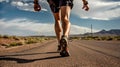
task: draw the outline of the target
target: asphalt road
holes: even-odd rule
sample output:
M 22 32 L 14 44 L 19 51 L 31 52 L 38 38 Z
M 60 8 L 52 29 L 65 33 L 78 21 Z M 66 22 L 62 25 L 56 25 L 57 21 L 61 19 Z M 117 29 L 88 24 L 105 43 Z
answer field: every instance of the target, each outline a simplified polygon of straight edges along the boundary
M 120 67 L 120 42 L 118 41 L 88 41 L 74 40 L 69 42 L 69 49 L 71 56 L 69 57 L 61 57 L 57 51 L 56 53 L 57 47 L 57 43 L 54 39 L 54 41 L 50 41 L 45 43 L 34 45 L 36 44 L 32 44 L 32 46 L 37 46 L 32 48 L 27 49 L 29 48 L 26 49 L 24 45 L 24 47 L 18 47 L 17 49 L 13 49 L 13 52 L 4 52 L 0 53 L 0 67 Z

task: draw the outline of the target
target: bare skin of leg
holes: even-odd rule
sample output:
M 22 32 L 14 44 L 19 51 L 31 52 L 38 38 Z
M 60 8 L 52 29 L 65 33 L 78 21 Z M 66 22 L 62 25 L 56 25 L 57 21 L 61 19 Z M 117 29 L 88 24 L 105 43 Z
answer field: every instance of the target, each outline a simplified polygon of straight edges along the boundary
M 70 6 L 61 6 L 60 10 L 61 8 L 61 18 L 63 31 L 63 35 L 67 36 L 68 37 L 70 30 L 70 26 L 71 24 L 69 20 L 71 10 Z
M 55 21 L 55 27 L 54 25 L 56 36 L 59 44 L 59 42 L 61 38 L 62 32 L 63 30 L 63 35 L 67 36 L 68 37 L 70 29 L 70 25 L 71 25 L 69 20 L 71 8 L 68 6 L 62 6 L 60 10 L 62 11 L 60 13 L 60 11 L 57 13 L 53 13 Z M 61 26 L 61 20 L 62 22 L 62 29 Z M 60 14 L 61 14 L 61 15 L 60 16 Z
M 58 44 L 61 38 L 62 31 L 61 24 L 60 16 L 60 12 L 56 13 L 53 13 L 55 21 L 55 23 L 54 27 L 56 35 L 58 42 Z

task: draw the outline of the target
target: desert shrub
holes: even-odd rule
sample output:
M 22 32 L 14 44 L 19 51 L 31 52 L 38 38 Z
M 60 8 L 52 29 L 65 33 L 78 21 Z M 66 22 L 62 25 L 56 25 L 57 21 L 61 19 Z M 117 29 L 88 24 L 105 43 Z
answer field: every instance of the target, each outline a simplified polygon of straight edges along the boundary
M 21 42 L 12 42 L 14 43 L 10 43 L 7 47 L 19 46 L 23 45 L 23 43 Z
M 46 38 L 41 37 L 34 39 L 39 42 L 42 42 L 46 40 L 49 40 L 49 38 Z
M 11 37 L 15 40 L 20 40 L 20 37 L 15 36 Z
M 17 42 L 19 43 L 12 43 L 9 45 L 14 46 L 19 46 L 24 44 L 21 42 Z
M 28 44 L 37 43 L 37 41 L 33 40 L 29 40 L 24 43 Z
M 91 37 L 92 39 L 96 40 L 100 37 L 96 36 Z
M 88 40 L 87 37 L 81 37 L 81 40 Z
M 6 44 L 5 43 L 1 44 L 1 46 L 8 46 L 10 44 Z
M 101 37 L 101 40 L 106 40 L 106 37 Z
M 114 39 L 116 40 L 120 40 L 120 36 L 115 36 Z
M 108 41 L 113 40 L 113 37 L 107 36 L 106 39 Z
M 81 38 L 79 37 L 70 37 L 70 40 L 75 39 L 79 40 Z
M 11 37 L 7 36 L 9 35 L 4 35 L 3 38 L 7 38 L 6 39 Z
M 108 41 L 115 40 L 120 40 L 120 36 L 93 36 L 95 37 L 88 36 L 84 36 L 86 37 L 81 37 L 81 40 L 104 40 Z
M 93 37 L 92 36 L 88 36 L 84 39 L 89 40 L 93 40 Z
M 49 40 L 51 38 L 47 38 L 47 37 L 43 40 Z
M 0 35 L 0 39 L 1 38 L 4 36 Z
M 27 40 L 27 37 L 24 37 L 23 40 Z

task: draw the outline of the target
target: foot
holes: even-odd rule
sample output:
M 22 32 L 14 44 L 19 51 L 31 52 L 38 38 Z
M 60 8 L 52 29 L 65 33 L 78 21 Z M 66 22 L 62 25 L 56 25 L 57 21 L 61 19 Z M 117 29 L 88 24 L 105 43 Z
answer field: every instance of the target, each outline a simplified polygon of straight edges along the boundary
M 60 39 L 60 44 L 62 48 L 62 49 L 60 53 L 61 56 L 63 57 L 70 56 L 68 49 L 68 40 L 66 36 L 62 36 L 61 41 Z

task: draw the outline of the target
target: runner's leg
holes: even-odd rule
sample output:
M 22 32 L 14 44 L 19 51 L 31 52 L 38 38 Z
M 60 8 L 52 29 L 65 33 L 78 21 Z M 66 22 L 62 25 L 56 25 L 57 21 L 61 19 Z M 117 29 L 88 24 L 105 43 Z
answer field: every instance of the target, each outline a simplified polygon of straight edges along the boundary
M 61 32 L 62 32 L 60 20 L 60 13 L 59 8 L 60 10 L 59 5 L 59 0 L 47 0 L 47 2 L 48 2 L 52 12 L 53 12 L 53 16 L 54 16 L 55 23 L 54 27 L 56 35 L 58 42 L 58 46 L 59 44 L 59 42 L 61 38 Z
M 61 40 L 61 35 L 62 31 L 61 26 L 60 16 L 60 12 L 56 12 L 58 13 L 53 13 L 55 21 L 55 27 L 54 25 L 56 36 L 59 44 L 60 38 Z
M 70 30 L 70 26 L 71 24 L 69 20 L 71 10 L 70 6 L 61 6 L 60 10 L 61 8 L 61 18 L 62 22 L 63 34 L 64 35 L 68 37 Z

